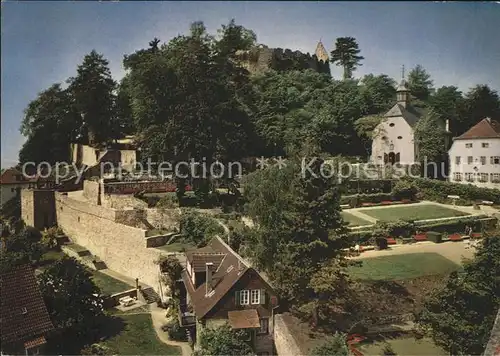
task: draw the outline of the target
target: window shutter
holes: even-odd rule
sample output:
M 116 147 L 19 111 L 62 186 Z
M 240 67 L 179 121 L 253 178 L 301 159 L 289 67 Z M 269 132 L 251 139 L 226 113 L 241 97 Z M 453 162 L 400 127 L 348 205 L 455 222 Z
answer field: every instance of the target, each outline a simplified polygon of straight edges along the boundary
M 241 292 L 237 291 L 235 293 L 235 305 L 240 305 L 240 293 Z
M 263 288 L 260 292 L 261 296 L 260 294 L 260 301 L 262 305 L 266 304 L 266 290 L 264 289 Z

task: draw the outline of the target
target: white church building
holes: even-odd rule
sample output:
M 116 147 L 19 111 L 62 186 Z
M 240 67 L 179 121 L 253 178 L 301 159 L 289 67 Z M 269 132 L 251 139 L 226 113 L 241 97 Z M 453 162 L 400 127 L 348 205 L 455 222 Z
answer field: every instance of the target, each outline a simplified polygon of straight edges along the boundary
M 374 131 L 372 146 L 372 151 L 371 162 L 379 165 L 392 164 L 398 163 L 404 165 L 409 165 L 418 162 L 418 150 L 414 141 L 414 128 L 416 123 L 423 116 L 423 110 L 412 106 L 410 102 L 410 93 L 407 82 L 403 79 L 398 87 L 396 91 L 397 97 L 397 103 L 387 112 L 383 115 L 383 119 Z
M 485 118 L 462 135 L 453 139 L 453 143 L 448 153 L 449 157 L 449 180 L 453 182 L 468 184 L 472 184 L 480 187 L 495 188 L 500 189 L 500 123 L 489 118 Z

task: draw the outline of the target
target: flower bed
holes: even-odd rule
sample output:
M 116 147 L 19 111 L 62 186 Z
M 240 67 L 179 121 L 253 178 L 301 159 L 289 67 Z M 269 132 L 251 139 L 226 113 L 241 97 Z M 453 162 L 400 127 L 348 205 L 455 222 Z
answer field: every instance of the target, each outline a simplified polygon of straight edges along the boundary
M 415 241 L 427 241 L 427 235 L 425 234 L 416 234 L 418 235 L 414 235 L 413 237 Z
M 392 237 L 388 237 L 386 238 L 388 245 L 393 245 L 397 244 L 397 241 Z
M 456 233 L 449 235 L 448 238 L 450 241 L 461 241 L 463 239 L 461 234 L 457 233 Z

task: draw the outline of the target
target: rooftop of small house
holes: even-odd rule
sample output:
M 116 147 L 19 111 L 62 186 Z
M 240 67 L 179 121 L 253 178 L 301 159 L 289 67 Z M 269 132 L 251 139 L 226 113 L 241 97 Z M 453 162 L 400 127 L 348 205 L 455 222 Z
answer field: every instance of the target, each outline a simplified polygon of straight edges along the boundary
M 216 237 L 205 247 L 193 250 L 187 251 L 186 255 L 189 265 L 193 267 L 194 272 L 205 272 L 208 264 L 213 268 L 213 275 L 210 288 L 211 292 L 207 294 L 207 286 L 205 282 L 196 288 L 193 284 L 188 271 L 184 270 L 182 274 L 182 279 L 191 298 L 191 303 L 198 318 L 202 318 L 215 307 L 215 306 L 230 290 L 245 274 L 248 270 L 253 269 L 250 264 L 229 247 L 220 237 Z M 264 281 L 268 284 L 264 277 L 260 275 Z
M 490 118 L 485 118 L 482 120 L 460 136 L 453 139 L 456 139 L 454 140 L 473 139 L 498 138 L 500 138 L 500 122 L 497 121 Z
M 33 269 L 28 265 L 21 265 L 1 274 L 0 278 L 1 300 L 1 317 L 0 321 L 1 331 L 1 343 L 27 342 L 30 345 L 44 343 L 41 339 L 45 334 L 53 329 L 53 325 L 51 321 L 36 280 Z

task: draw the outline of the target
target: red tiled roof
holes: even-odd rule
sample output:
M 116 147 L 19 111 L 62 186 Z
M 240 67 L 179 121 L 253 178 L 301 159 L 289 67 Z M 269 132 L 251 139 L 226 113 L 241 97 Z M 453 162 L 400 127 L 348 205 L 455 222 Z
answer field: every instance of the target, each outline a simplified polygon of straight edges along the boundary
M 29 265 L 15 266 L 9 271 L 2 273 L 0 277 L 1 301 L 1 321 L 0 319 L 1 342 L 6 343 L 22 341 L 42 335 L 52 330 L 53 326 L 51 321 L 41 293 L 38 286 L 33 269 Z
M 500 138 L 500 124 L 498 121 L 492 120 L 488 118 L 485 118 L 478 123 L 463 134 L 455 139 L 466 139 L 487 138 Z
M 9 168 L 4 171 L 1 175 L 0 180 L 1 184 L 18 184 L 27 183 L 31 180 L 24 176 L 23 176 L 22 172 L 21 172 L 14 168 Z

